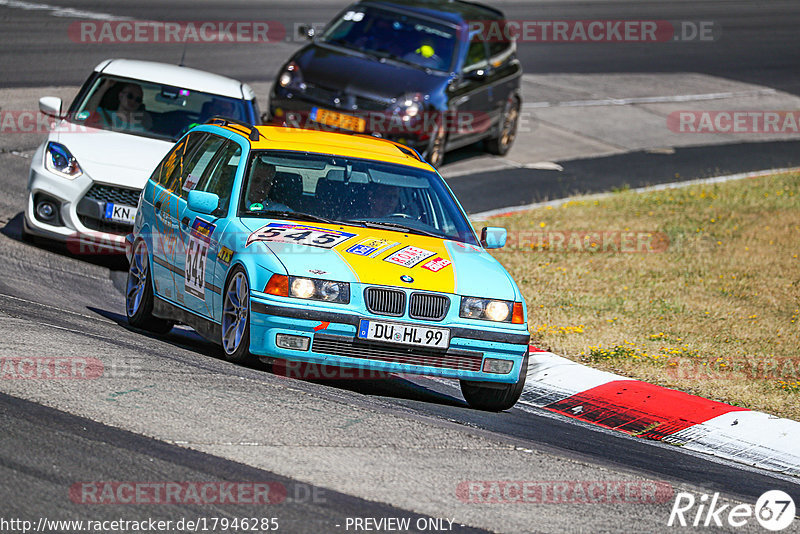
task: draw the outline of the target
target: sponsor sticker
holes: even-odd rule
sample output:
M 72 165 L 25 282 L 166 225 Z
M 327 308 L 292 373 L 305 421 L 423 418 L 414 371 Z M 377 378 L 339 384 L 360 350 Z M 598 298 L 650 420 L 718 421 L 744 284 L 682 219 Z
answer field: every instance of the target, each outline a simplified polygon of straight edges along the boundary
M 356 234 L 323 228 L 302 225 L 279 223 L 270 223 L 250 234 L 246 242 L 246 247 L 256 241 L 273 242 L 301 245 L 330 249 L 357 235 Z
M 436 253 L 413 246 L 406 246 L 386 257 L 384 261 L 411 268 L 434 255 Z
M 446 267 L 451 265 L 451 261 L 438 256 L 428 261 L 421 267 L 433 272 L 437 272 Z
M 213 232 L 215 228 L 214 224 L 210 222 L 197 217 L 194 222 L 192 226 L 192 233 L 196 233 L 203 237 L 207 240 L 210 240 L 210 237 Z
M 183 185 L 182 189 L 185 191 L 190 191 L 194 190 L 200 178 L 195 176 L 190 173 L 187 177 Z
M 376 238 L 368 238 L 360 241 L 346 250 L 346 252 L 356 255 L 371 257 L 375 257 L 384 251 L 398 244 L 397 242 Z
M 221 246 L 219 249 L 217 256 L 218 261 L 226 265 L 229 265 L 233 255 L 233 251 L 227 247 Z

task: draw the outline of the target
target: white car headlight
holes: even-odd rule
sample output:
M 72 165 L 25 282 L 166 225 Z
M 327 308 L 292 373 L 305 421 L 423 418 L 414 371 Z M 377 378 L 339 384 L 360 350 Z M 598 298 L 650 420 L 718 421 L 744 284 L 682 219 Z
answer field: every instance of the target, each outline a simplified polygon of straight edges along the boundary
M 44 156 L 44 164 L 46 169 L 53 173 L 68 179 L 74 179 L 82 175 L 83 171 L 75 158 L 67 148 L 62 144 L 50 141 L 47 145 Z

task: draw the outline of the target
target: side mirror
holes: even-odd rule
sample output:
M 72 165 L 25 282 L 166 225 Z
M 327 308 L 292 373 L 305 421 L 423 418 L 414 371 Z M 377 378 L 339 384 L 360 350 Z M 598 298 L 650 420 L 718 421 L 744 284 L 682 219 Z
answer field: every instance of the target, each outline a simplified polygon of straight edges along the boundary
M 507 229 L 500 227 L 484 227 L 481 231 L 481 236 L 480 240 L 483 247 L 487 249 L 498 249 L 505 246 L 507 239 Z
M 203 191 L 193 190 L 188 193 L 187 203 L 190 210 L 203 214 L 209 215 L 217 210 L 220 200 L 219 195 Z
M 464 73 L 463 76 L 466 80 L 475 81 L 482 81 L 486 79 L 487 75 L 487 71 L 484 69 L 475 69 L 477 70 L 472 70 Z
M 313 26 L 308 25 L 305 24 L 298 26 L 297 30 L 298 36 L 310 40 L 315 36 L 315 31 Z
M 57 97 L 43 97 L 39 99 L 39 110 L 46 115 L 57 118 L 63 118 L 61 111 L 62 107 L 62 100 Z

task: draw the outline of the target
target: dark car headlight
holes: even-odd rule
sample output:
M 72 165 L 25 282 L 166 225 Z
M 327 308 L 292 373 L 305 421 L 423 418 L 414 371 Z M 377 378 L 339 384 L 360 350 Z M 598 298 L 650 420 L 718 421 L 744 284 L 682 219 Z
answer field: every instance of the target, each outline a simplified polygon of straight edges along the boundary
M 423 93 L 407 93 L 395 99 L 395 101 L 390 108 L 389 111 L 392 115 L 398 115 L 402 117 L 402 120 L 407 121 L 412 119 L 418 116 L 422 113 L 425 99 Z
M 303 299 L 317 300 L 344 304 L 348 304 L 350 300 L 350 292 L 349 283 L 311 278 L 290 276 L 274 274 L 270 279 L 265 289 L 265 293 L 281 296 L 288 296 Z
M 516 324 L 520 324 L 524 323 L 522 303 L 518 302 L 472 297 L 462 297 L 459 316 L 463 318 L 487 320 L 497 322 L 510 322 Z
M 288 88 L 304 90 L 305 89 L 305 85 L 299 66 L 294 62 L 290 62 L 279 75 L 277 84 L 284 88 Z
M 44 165 L 47 170 L 62 177 L 69 179 L 74 179 L 82 175 L 83 171 L 75 158 L 67 148 L 62 144 L 50 141 L 46 148 L 44 158 Z

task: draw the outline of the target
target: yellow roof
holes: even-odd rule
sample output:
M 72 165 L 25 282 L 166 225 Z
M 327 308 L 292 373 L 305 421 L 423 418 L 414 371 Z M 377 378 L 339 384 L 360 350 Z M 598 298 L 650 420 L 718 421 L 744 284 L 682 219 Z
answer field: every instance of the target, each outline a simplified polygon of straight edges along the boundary
M 428 164 L 416 158 L 410 149 L 408 154 L 401 150 L 400 145 L 391 141 L 370 136 L 272 126 L 255 126 L 261 135 L 259 141 L 250 141 L 251 149 L 256 150 L 284 150 L 308 152 L 373 160 L 404 165 L 430 171 L 434 169 Z M 234 123 L 224 127 L 248 137 L 246 129 Z

